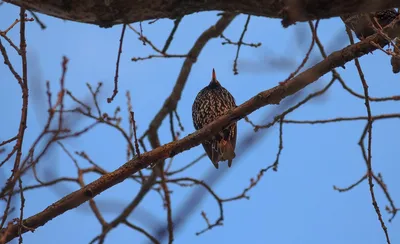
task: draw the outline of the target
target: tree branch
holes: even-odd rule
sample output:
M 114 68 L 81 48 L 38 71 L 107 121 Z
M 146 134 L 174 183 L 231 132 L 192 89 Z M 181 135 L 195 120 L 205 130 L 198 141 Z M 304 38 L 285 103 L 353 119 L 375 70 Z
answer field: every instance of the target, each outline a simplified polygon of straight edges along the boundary
M 52 0 L 3 0 L 6 2 L 20 6 L 23 6 L 30 10 L 59 18 L 80 22 L 95 24 L 104 27 L 110 27 L 116 24 L 138 22 L 148 20 L 166 18 L 174 19 L 182 16 L 205 11 L 212 11 L 214 10 L 232 12 L 283 19 L 282 24 L 287 26 L 298 21 L 304 21 L 334 17 L 339 15 L 360 12 L 369 12 L 391 8 L 400 7 L 400 0 L 347 0 L 345 3 L 341 0 L 287 0 L 283 1 L 271 0 L 219 0 L 197 1 L 167 0 L 169 1 L 153 0 L 149 1 L 133 0 L 87 0 L 83 1 L 79 0 L 58 1 Z
M 208 139 L 220 131 L 225 127 L 243 118 L 258 109 L 269 104 L 279 104 L 281 100 L 299 91 L 320 78 L 320 77 L 329 72 L 334 68 L 342 66 L 349 61 L 362 56 L 372 51 L 376 50 L 376 45 L 369 44 L 372 42 L 379 44 L 385 42 L 385 39 L 376 34 L 367 38 L 363 41 L 347 47 L 341 50 L 334 52 L 322 61 L 283 84 L 262 92 L 253 97 L 239 106 L 200 130 L 183 138 L 156 148 L 151 151 L 141 154 L 140 158 L 136 157 L 126 163 L 119 168 L 112 172 L 104 175 L 98 179 L 79 190 L 72 193 L 52 204 L 41 212 L 24 220 L 22 231 L 23 233 L 42 226 L 52 219 L 78 206 L 111 187 L 123 181 L 133 174 L 155 162 L 159 162 L 196 146 Z M 9 241 L 13 239 L 19 235 L 18 228 L 18 224 L 14 224 L 10 227 L 5 229 L 1 229 L 0 234 L 0 239 L 7 235 L 5 239 Z M 385 28 L 389 36 L 393 37 L 400 29 L 399 25 L 393 28 L 397 22 Z

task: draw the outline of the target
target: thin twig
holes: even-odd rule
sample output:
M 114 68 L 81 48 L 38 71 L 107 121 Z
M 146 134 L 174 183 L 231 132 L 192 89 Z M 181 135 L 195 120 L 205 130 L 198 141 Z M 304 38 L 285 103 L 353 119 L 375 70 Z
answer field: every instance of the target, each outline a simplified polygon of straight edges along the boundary
M 124 36 L 126 28 L 126 24 L 123 24 L 120 38 L 119 42 L 120 42 L 118 50 L 118 54 L 117 57 L 115 74 L 114 81 L 114 88 L 113 93 L 111 97 L 107 98 L 107 102 L 110 103 L 111 103 L 117 94 L 118 92 L 118 85 L 119 67 L 120 59 L 122 51 Z
M 234 60 L 233 67 L 234 76 L 238 74 L 237 64 L 238 56 L 239 58 L 240 49 L 243 43 L 243 39 L 248 27 L 251 17 L 250 13 L 247 17 L 243 30 L 239 39 L 237 47 L 236 56 Z
M 372 116 L 369 99 L 369 95 L 368 86 L 359 62 L 357 57 L 354 61 L 360 77 L 363 87 L 365 99 L 365 106 L 367 111 L 368 119 L 367 125 L 368 131 L 368 154 L 366 164 L 367 162 L 367 173 L 369 188 L 372 200 L 373 205 L 385 235 L 387 243 L 390 244 L 390 240 L 386 225 L 385 224 L 381 214 L 380 209 L 377 203 L 373 187 L 374 187 L 373 181 L 372 160 L 372 131 L 373 121 Z M 352 44 L 354 43 L 353 38 L 347 26 L 347 32 L 349 37 Z
M 140 151 L 137 137 L 136 128 L 136 123 L 134 117 L 134 112 L 132 111 L 129 113 L 131 114 L 131 118 L 133 127 L 133 131 L 135 142 L 135 147 L 137 156 L 140 157 Z
M 168 186 L 166 180 L 166 175 L 163 168 L 162 167 L 162 163 L 159 168 L 160 168 L 160 172 L 161 184 L 163 191 L 164 191 L 165 203 L 164 205 L 167 210 L 167 219 L 168 227 L 169 239 L 168 243 L 171 244 L 173 243 L 174 239 L 173 219 L 172 218 L 172 208 L 170 194 Z

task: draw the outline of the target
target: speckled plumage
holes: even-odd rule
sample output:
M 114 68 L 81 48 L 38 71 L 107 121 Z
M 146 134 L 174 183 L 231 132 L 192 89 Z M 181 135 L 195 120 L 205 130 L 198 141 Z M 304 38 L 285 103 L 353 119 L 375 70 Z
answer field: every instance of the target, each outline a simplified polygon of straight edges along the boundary
M 214 68 L 213 70 L 213 76 L 211 82 L 198 93 L 194 101 L 192 108 L 192 117 L 195 129 L 198 130 L 202 128 L 227 112 L 227 111 L 236 107 L 234 97 L 223 87 L 220 84 L 216 78 Z M 206 141 L 202 144 L 208 156 L 216 168 L 218 168 L 218 162 L 228 160 L 228 166 L 230 167 L 235 156 L 235 150 L 237 134 L 237 127 L 236 123 L 226 128 L 210 140 Z
M 393 8 L 391 9 L 368 13 L 363 13 L 352 15 L 346 14 L 348 15 L 342 15 L 341 18 L 346 25 L 353 31 L 360 40 L 376 33 L 374 27 L 378 29 L 383 28 L 391 23 L 400 14 Z M 400 58 L 396 56 L 392 56 L 391 60 L 392 70 L 394 74 L 400 72 Z M 386 46 L 390 41 L 385 40 L 382 47 Z
M 398 15 L 398 12 L 394 9 L 388 9 L 384 10 L 370 13 L 362 13 L 354 15 L 342 15 L 341 18 L 349 28 L 353 30 L 358 38 L 361 39 L 365 38 L 376 33 L 372 26 L 379 29 L 384 27 L 391 23 Z M 375 17 L 379 25 L 374 20 Z

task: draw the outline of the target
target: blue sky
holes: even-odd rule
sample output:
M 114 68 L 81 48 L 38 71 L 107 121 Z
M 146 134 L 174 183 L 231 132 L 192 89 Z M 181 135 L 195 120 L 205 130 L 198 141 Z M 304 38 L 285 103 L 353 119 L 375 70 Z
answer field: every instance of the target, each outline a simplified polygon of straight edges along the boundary
M 346 187 L 365 175 L 366 168 L 357 142 L 365 125 L 364 121 L 318 125 L 284 125 L 284 144 L 278 172 L 268 172 L 257 186 L 249 193 L 251 199 L 224 203 L 224 225 L 196 237 L 196 232 L 207 226 L 199 213 L 206 211 L 211 222 L 218 218 L 218 207 L 214 199 L 209 196 L 203 200 L 191 215 L 183 228 L 175 234 L 175 243 L 195 243 L 234 242 L 298 244 L 330 243 L 385 243 L 385 238 L 372 205 L 368 185 L 366 181 L 350 192 L 340 193 L 333 190 L 333 186 Z M 116 58 L 122 25 L 104 29 L 92 25 L 77 23 L 39 15 L 48 28 L 42 31 L 36 23 L 27 23 L 28 60 L 31 94 L 28 126 L 24 149 L 28 148 L 39 133 L 46 120 L 45 80 L 49 80 L 54 93 L 58 92 L 62 55 L 69 57 L 66 87 L 81 99 L 88 95 L 87 82 L 94 85 L 101 80 L 104 84 L 101 95 L 103 111 L 112 113 L 117 105 L 122 107 L 122 113 L 127 114 L 125 91 L 130 90 L 138 128 L 138 135 L 142 134 L 171 91 L 184 59 L 155 59 L 132 63 L 131 58 L 154 54 L 149 46 L 143 46 L 132 31 L 127 28 L 120 65 L 119 80 L 120 92 L 113 103 L 107 105 L 106 98 L 112 94 Z M 185 129 L 183 136 L 194 131 L 191 118 L 191 106 L 198 91 L 210 82 L 212 68 L 216 69 L 218 79 L 235 97 L 239 105 L 259 92 L 275 86 L 297 67 L 280 67 L 268 65 L 268 61 L 281 57 L 297 64 L 301 62 L 311 41 L 308 23 L 299 23 L 286 29 L 282 28 L 278 19 L 252 17 L 244 41 L 263 43 L 258 49 L 242 47 L 239 60 L 239 75 L 233 75 L 232 66 L 236 51 L 236 46 L 221 45 L 222 39 L 214 39 L 209 42 L 194 65 L 177 109 Z M 216 174 L 224 174 L 212 188 L 223 199 L 240 194 L 260 169 L 274 162 L 278 146 L 278 125 L 265 132 L 258 132 L 262 137 L 257 144 L 234 161 L 232 168 L 221 167 Z M 102 230 L 86 203 L 54 219 L 34 232 L 23 235 L 25 243 L 87 243 Z M 373 129 L 373 167 L 376 172 L 381 172 L 395 202 L 400 202 L 400 194 L 398 190 L 400 166 L 398 162 L 399 124 L 398 119 L 375 122 Z M 120 135 L 114 130 L 105 126 L 99 126 L 81 139 L 65 141 L 66 146 L 71 152 L 84 150 L 94 161 L 109 171 L 114 170 L 126 162 L 125 145 Z M 328 93 L 289 115 L 288 119 L 319 119 L 366 115 L 364 100 L 352 97 L 336 82 Z M 377 51 L 360 59 L 370 91 L 370 95 L 376 97 L 397 95 L 400 88 L 398 77 L 391 72 L 390 59 L 381 52 Z M 0 65 L 0 109 L 3 118 L 0 129 L 0 141 L 14 136 L 18 127 L 21 103 L 20 88 L 5 65 Z M 216 11 L 185 16 L 168 53 L 185 54 L 200 34 L 217 20 Z M 136 194 L 139 185 L 125 181 L 95 198 L 107 221 L 112 220 Z M 64 183 L 55 187 L 26 192 L 25 216 L 31 216 L 77 188 L 75 184 Z M 151 232 L 155 225 L 167 221 L 159 195 L 150 192 L 129 220 Z M 338 17 L 321 21 L 318 31 L 319 37 L 329 53 L 348 45 L 343 24 Z M 72 163 L 59 148 L 53 148 L 52 154 L 42 160 L 39 175 L 50 178 L 57 176 L 77 176 Z M 160 20 L 153 24 L 143 23 L 144 34 L 161 49 L 173 25 L 173 20 Z M 148 242 L 144 236 L 121 225 L 107 236 L 106 243 Z M 389 216 L 384 209 L 388 202 L 379 188 L 375 187 L 376 196 L 393 243 L 400 243 L 400 222 L 398 217 L 388 224 Z M 352 61 L 344 69 L 338 69 L 348 86 L 362 94 L 362 86 Z M 6 3 L 0 7 L 0 30 L 6 29 L 19 15 L 19 8 Z M 210 161 L 205 159 L 179 177 L 189 176 L 202 180 L 215 170 Z M 173 215 L 194 189 L 171 186 Z M 173 168 L 177 169 L 204 153 L 200 145 L 179 155 L 174 159 Z M 233 40 L 238 40 L 246 19 L 244 14 L 234 20 L 224 34 Z M 395 102 L 371 103 L 373 115 L 400 112 Z M 249 117 L 256 123 L 268 123 L 264 116 L 277 108 L 275 104 L 257 111 Z M 328 74 L 303 91 L 301 98 L 324 86 L 332 77 Z M 252 127 L 243 121 L 239 121 L 238 142 L 252 132 Z M 160 129 L 160 139 L 163 144 L 170 141 L 169 123 L 166 119 Z M 7 44 L 9 55 L 16 68 L 20 68 L 19 59 Z M 10 164 L 0 171 L 2 185 L 9 172 Z M 8 35 L 18 43 L 19 30 L 15 27 Z M 93 121 L 84 118 L 76 126 L 82 128 Z M 85 175 L 85 183 L 95 180 L 99 175 Z M 314 47 L 312 60 L 321 60 L 318 50 Z M 32 177 L 25 177 L 24 185 L 35 183 Z M 67 99 L 67 108 L 75 104 Z M 122 126 L 128 127 L 125 115 Z M 80 159 L 81 166 L 88 165 Z

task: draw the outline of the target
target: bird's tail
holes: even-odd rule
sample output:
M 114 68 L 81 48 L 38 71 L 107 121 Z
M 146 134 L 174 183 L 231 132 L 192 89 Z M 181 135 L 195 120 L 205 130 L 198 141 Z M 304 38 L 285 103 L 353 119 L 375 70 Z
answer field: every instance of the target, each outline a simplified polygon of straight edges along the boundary
M 228 160 L 229 168 L 230 166 L 232 161 L 235 157 L 236 156 L 234 150 L 232 143 L 230 141 L 222 140 L 220 143 L 220 149 L 222 161 Z

